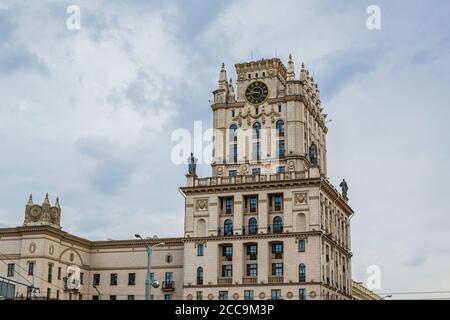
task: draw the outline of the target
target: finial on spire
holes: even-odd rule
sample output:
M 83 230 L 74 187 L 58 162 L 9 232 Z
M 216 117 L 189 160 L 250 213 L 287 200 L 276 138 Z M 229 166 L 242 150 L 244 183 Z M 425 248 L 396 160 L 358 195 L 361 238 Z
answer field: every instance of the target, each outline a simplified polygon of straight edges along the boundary
M 57 197 L 55 203 L 55 207 L 60 208 L 59 197 Z
M 221 68 L 224 69 L 225 68 L 225 64 L 223 63 L 222 62 Z
M 295 80 L 295 70 L 294 63 L 292 59 L 292 55 L 290 53 L 289 58 L 287 70 L 287 80 Z
M 33 205 L 32 193 L 31 195 L 30 193 L 29 199 L 27 203 L 27 205 Z
M 44 205 L 45 204 L 46 205 L 50 205 L 48 193 L 46 193 L 45 198 L 43 204 Z
M 305 67 L 304 62 L 302 62 L 301 67 L 303 70 Z

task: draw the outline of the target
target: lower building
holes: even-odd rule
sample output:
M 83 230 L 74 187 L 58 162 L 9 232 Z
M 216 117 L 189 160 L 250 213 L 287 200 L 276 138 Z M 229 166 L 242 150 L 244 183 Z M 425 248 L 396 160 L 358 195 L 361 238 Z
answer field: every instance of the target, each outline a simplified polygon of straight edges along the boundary
M 352 299 L 355 300 L 381 300 L 382 298 L 378 295 L 364 286 L 362 282 L 360 282 L 352 281 Z

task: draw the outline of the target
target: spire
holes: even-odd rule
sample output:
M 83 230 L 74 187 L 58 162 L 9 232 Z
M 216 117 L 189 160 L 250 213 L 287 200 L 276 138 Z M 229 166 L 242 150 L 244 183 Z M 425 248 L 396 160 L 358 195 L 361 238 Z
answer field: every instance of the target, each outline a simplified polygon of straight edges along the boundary
M 46 193 L 44 201 L 42 205 L 50 205 L 48 194 L 49 193 Z
M 306 72 L 304 63 L 302 61 L 301 70 L 300 80 L 305 81 L 307 78 L 307 74 Z
M 289 57 L 287 71 L 287 80 L 295 80 L 295 71 L 293 59 L 292 60 L 292 56 L 290 53 Z
M 27 203 L 27 205 L 31 206 L 32 205 L 33 205 L 32 193 L 31 195 L 30 193 L 29 199 Z
M 55 208 L 56 206 L 59 210 L 60 208 L 59 197 L 57 197 L 55 203 Z
M 227 89 L 227 73 L 225 68 L 225 64 L 223 62 L 222 64 L 219 77 L 219 89 Z

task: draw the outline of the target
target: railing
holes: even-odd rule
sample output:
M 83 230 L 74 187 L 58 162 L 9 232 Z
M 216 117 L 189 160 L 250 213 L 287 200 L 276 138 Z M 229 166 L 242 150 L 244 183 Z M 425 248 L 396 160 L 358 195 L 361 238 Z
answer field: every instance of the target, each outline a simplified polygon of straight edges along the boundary
M 232 236 L 234 233 L 234 229 L 223 230 L 223 228 L 219 227 L 217 230 L 218 236 L 224 235 L 225 236 Z
M 225 261 L 232 261 L 232 255 L 222 255 L 222 259 L 220 260 Z
M 221 277 L 217 279 L 217 283 L 220 285 L 231 285 L 232 283 L 232 277 Z
M 292 171 L 294 172 L 289 172 L 273 174 L 268 174 L 242 175 L 227 177 L 216 177 L 194 178 L 194 186 L 211 186 L 220 185 L 239 184 L 261 182 L 279 181 L 292 180 L 303 179 L 308 178 L 306 171 Z
M 282 252 L 280 253 L 272 253 L 272 259 L 283 259 L 283 254 Z
M 257 254 L 247 254 L 247 260 L 257 260 Z
M 163 281 L 162 286 L 162 290 L 165 291 L 174 291 L 175 289 L 175 282 L 173 281 Z
M 270 224 L 267 227 L 267 233 L 275 234 L 279 234 L 283 233 L 284 228 L 283 225 L 275 224 L 276 225 Z
M 268 281 L 268 283 L 283 283 L 284 281 L 284 277 L 282 276 L 269 276 Z
M 251 276 L 246 276 L 242 278 L 242 283 L 245 284 L 256 284 L 257 282 L 257 277 Z
M 254 235 L 258 234 L 258 227 L 252 226 L 248 227 L 250 226 L 243 226 L 242 229 L 242 234 L 247 235 Z

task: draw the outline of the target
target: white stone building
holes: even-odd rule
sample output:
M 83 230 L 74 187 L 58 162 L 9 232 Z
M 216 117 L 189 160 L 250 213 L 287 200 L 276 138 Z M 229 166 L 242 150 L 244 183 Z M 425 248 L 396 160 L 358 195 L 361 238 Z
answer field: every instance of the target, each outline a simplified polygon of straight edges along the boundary
M 224 65 L 220 71 L 218 88 L 213 92 L 214 151 L 211 177 L 198 177 L 192 165 L 187 176 L 187 184 L 180 189 L 185 197 L 185 228 L 183 237 L 164 239 L 109 241 L 89 241 L 64 232 L 60 227 L 61 208 L 58 201 L 52 207 L 46 195 L 43 205 L 35 205 L 31 197 L 26 207 L 24 226 L 0 229 L 0 281 L 33 282 L 40 290 L 39 296 L 66 299 L 143 299 L 148 255 L 144 246 L 164 242 L 162 246 L 156 247 L 152 257 L 152 272 L 161 285 L 152 289 L 153 299 L 351 299 L 352 290 L 350 236 L 350 222 L 353 212 L 349 205 L 344 181 L 342 196 L 327 179 L 326 116 L 322 111 L 319 88 L 302 64 L 298 79 L 291 56 L 286 68 L 278 58 L 236 64 L 237 89 L 227 75 Z M 80 269 L 80 288 L 71 289 L 66 286 L 70 265 Z M 26 296 L 27 287 L 16 282 L 16 293 Z

